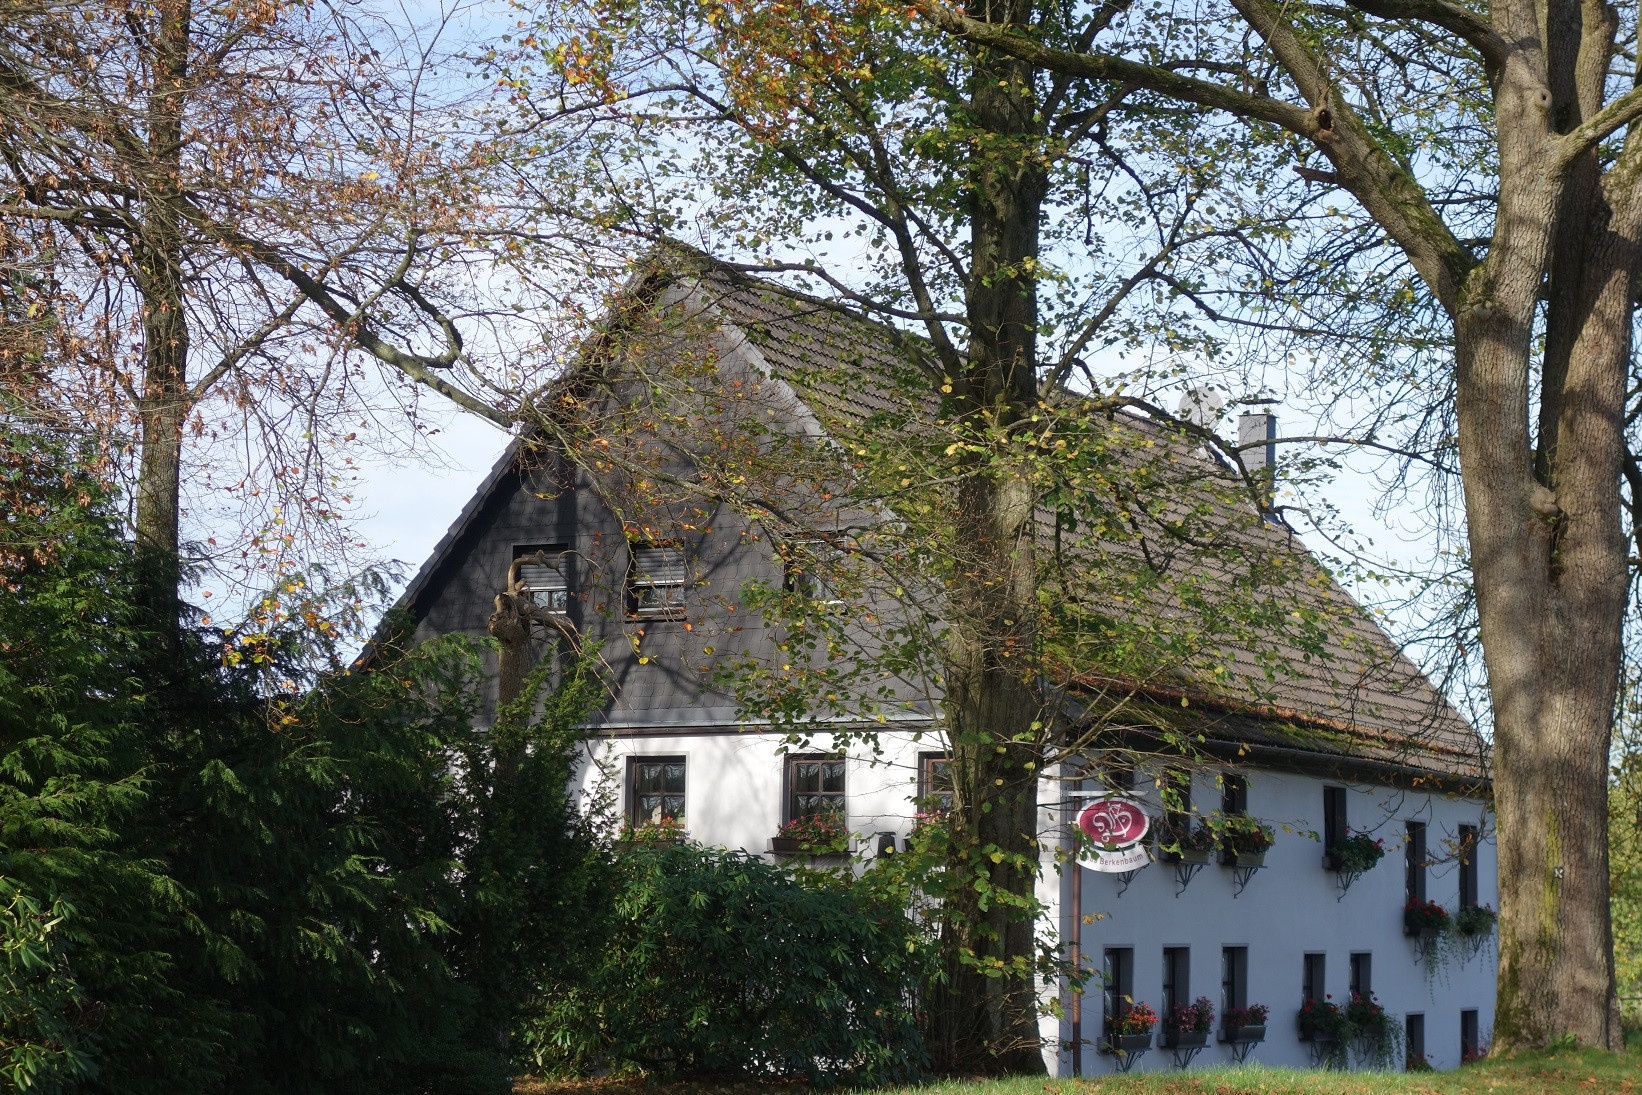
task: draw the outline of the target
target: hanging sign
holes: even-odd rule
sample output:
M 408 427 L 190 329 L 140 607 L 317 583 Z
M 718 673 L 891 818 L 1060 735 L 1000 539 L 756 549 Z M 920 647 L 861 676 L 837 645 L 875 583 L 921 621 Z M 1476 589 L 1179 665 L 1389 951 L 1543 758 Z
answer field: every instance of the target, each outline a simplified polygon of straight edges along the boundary
M 1114 873 L 1127 872 L 1144 866 L 1151 860 L 1143 842 L 1150 828 L 1150 818 L 1138 802 L 1121 796 L 1108 796 L 1088 802 L 1078 813 L 1076 823 L 1084 838 L 1080 843 L 1079 859 L 1086 866 L 1096 871 Z

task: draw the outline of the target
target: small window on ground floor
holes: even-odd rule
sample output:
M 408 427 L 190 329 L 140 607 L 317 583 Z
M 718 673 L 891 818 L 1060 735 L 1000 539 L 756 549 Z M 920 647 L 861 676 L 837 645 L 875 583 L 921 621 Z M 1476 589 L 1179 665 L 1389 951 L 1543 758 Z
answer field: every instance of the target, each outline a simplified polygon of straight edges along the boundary
M 841 820 L 845 817 L 845 761 L 841 758 L 810 756 L 788 756 L 786 767 L 786 784 L 787 788 L 786 821 L 830 813 Z
M 951 759 L 946 753 L 921 753 L 919 757 L 918 790 L 917 806 L 920 813 L 945 812 L 951 809 L 953 799 Z
M 628 763 L 628 816 L 633 825 L 658 824 L 668 821 L 684 824 L 686 762 L 684 756 L 664 757 L 630 757 Z
M 1366 999 L 1372 994 L 1372 952 L 1355 952 L 1350 955 L 1350 992 Z
M 1221 1014 L 1231 1010 L 1247 1007 L 1248 948 L 1243 946 L 1223 947 Z
M 1108 1025 L 1123 1017 L 1134 1003 L 1133 992 L 1133 949 L 1126 947 L 1104 949 L 1102 973 L 1103 977 L 1103 1007 L 1105 1019 Z
M 1326 998 L 1325 978 L 1326 970 L 1326 956 L 1322 953 L 1306 953 L 1303 958 L 1302 1002 L 1314 1000 L 1322 1000 Z
M 1461 1063 L 1474 1061 L 1480 1056 L 1479 1012 L 1473 1008 L 1461 1011 Z
M 1190 949 L 1186 947 L 1169 947 L 1163 949 L 1163 955 L 1162 1016 L 1165 1020 L 1178 1008 L 1191 1003 L 1190 980 Z
M 1422 1013 L 1408 1013 L 1405 1018 L 1405 1035 L 1407 1071 L 1420 1071 L 1430 1066 L 1426 1057 L 1425 1042 L 1425 1019 Z

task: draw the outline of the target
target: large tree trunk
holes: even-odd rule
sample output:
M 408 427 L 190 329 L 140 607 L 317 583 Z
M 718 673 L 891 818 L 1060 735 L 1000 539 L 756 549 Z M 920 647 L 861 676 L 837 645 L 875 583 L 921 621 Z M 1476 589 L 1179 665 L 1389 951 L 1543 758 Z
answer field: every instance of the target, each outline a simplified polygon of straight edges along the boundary
M 978 134 L 970 167 L 972 251 L 967 297 L 970 331 L 966 372 L 954 381 L 952 399 L 966 430 L 993 450 L 970 460 L 958 487 L 955 539 L 960 555 L 950 593 L 946 710 L 952 744 L 955 799 L 951 869 L 955 883 L 946 899 L 944 998 L 931 1002 L 939 1021 L 932 1046 L 939 1066 L 952 1070 L 1039 1073 L 1045 1071 L 1037 1025 L 1033 904 L 1039 852 L 1036 836 L 1042 704 L 1034 679 L 1036 584 L 1032 546 L 1034 498 L 1029 484 L 1014 472 L 1008 444 L 997 439 L 1036 402 L 1036 271 L 1040 213 L 1044 190 L 1032 71 L 1021 62 L 977 50 L 970 107 Z M 1029 3 L 983 4 L 972 14 L 1001 22 L 1024 23 L 1030 15 Z
M 1493 1045 L 1502 1050 L 1539 1046 L 1569 1033 L 1585 1044 L 1618 1049 L 1619 1040 L 1607 892 L 1607 759 L 1619 672 L 1627 574 L 1619 501 L 1633 273 L 1638 257 L 1636 211 L 1610 209 L 1592 162 L 1575 167 L 1563 184 L 1545 174 L 1546 149 L 1529 120 L 1512 127 L 1510 86 L 1502 90 L 1500 235 L 1489 258 L 1469 280 L 1456 325 L 1459 441 L 1482 641 L 1494 712 L 1500 893 L 1500 975 Z M 1529 439 L 1531 340 L 1543 269 L 1551 271 L 1537 454 Z

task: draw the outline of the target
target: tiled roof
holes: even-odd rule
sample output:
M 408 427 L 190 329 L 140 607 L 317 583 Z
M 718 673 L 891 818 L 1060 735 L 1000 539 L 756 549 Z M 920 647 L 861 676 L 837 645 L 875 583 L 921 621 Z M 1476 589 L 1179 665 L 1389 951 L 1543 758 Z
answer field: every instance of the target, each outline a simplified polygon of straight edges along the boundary
M 1195 547 L 1116 527 L 1078 548 L 1093 575 L 1105 568 L 1132 573 L 1149 564 L 1144 554 L 1160 547 L 1173 553 L 1171 565 L 1186 571 L 1200 600 L 1189 606 L 1169 584 L 1104 600 L 1112 627 L 1157 630 L 1200 627 L 1205 607 L 1234 598 L 1269 600 L 1265 618 L 1229 623 L 1225 642 L 1211 642 L 1195 657 L 1138 682 L 1075 666 L 1068 667 L 1075 688 L 1096 705 L 1121 694 L 1123 710 L 1134 711 L 1134 696 L 1149 698 L 1152 722 L 1178 723 L 1187 711 L 1192 725 L 1237 740 L 1353 757 L 1462 780 L 1485 778 L 1487 747 L 1478 734 L 1387 634 L 1361 609 L 1287 528 L 1264 518 L 1228 470 L 1184 437 L 1121 411 L 1104 415 L 1119 452 L 1132 453 L 1127 471 L 1161 526 L 1194 511 Z M 693 272 L 696 300 L 754 345 L 774 375 L 790 384 L 825 426 L 847 429 L 878 414 L 905 412 L 903 391 L 931 389 L 902 383 L 916 371 L 909 361 L 919 342 L 904 333 L 842 312 L 831 304 L 787 292 L 701 261 Z M 1244 561 L 1259 560 L 1268 577 L 1252 583 Z M 1039 514 L 1046 541 L 1055 519 L 1047 509 Z

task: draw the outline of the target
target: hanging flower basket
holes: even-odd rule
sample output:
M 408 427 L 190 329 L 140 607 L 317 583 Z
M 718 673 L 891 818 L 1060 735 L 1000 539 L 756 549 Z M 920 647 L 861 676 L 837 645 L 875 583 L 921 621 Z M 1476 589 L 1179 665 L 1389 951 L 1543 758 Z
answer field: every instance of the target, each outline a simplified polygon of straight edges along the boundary
M 1497 923 L 1497 914 L 1489 905 L 1477 905 L 1460 908 L 1452 917 L 1452 927 L 1457 934 L 1468 939 L 1480 939 L 1493 933 Z
M 1333 844 L 1326 853 L 1326 864 L 1329 870 L 1358 875 L 1376 866 L 1385 855 L 1384 840 L 1361 833 L 1348 831 L 1347 835 Z
M 1433 901 L 1424 901 L 1417 899 L 1411 899 L 1405 904 L 1404 915 L 1404 934 L 1411 937 L 1427 937 L 1439 935 L 1448 930 L 1454 920 L 1443 906 Z

